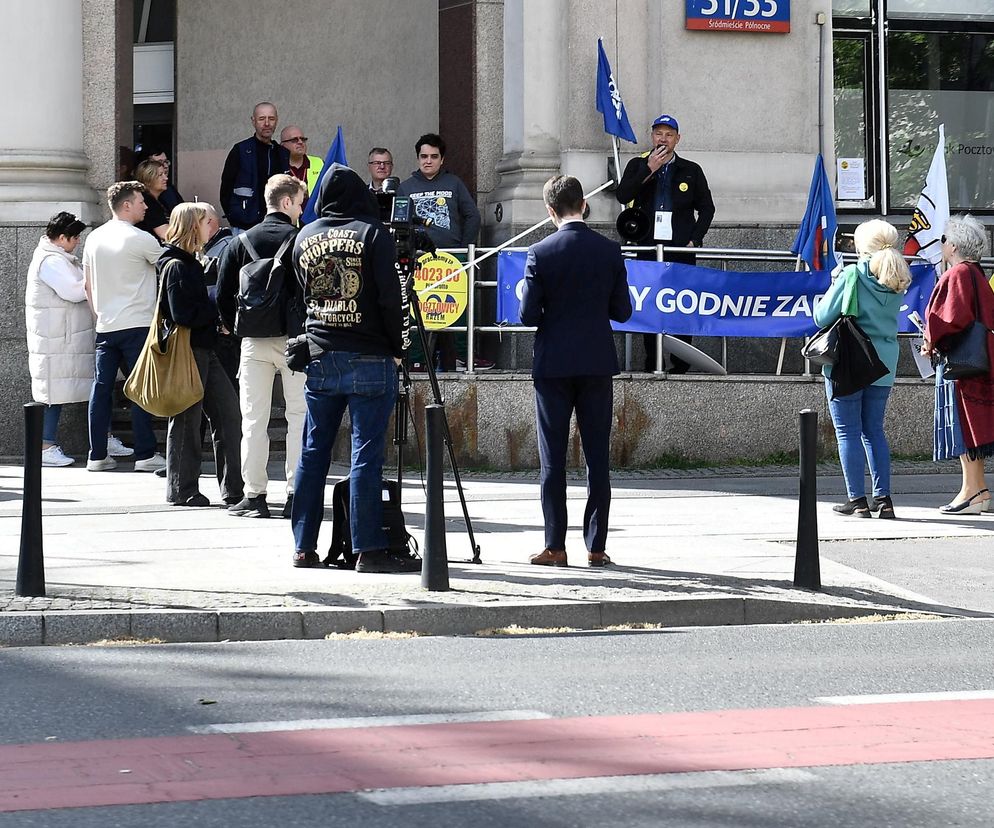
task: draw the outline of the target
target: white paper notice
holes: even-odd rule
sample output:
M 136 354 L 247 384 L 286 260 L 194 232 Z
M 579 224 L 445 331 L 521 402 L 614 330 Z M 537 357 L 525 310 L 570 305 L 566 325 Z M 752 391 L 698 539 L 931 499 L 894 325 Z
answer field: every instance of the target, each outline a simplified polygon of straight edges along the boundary
M 672 232 L 672 212 L 659 210 L 655 214 L 654 239 L 661 242 L 667 241 L 671 241 L 673 237 Z
M 838 201 L 862 201 L 866 199 L 866 193 L 864 176 L 865 172 L 864 158 L 837 158 Z
M 927 378 L 935 375 L 935 370 L 931 363 L 930 357 L 923 356 L 920 352 L 923 342 L 923 337 L 913 337 L 908 340 L 910 348 L 919 372 L 922 378 Z

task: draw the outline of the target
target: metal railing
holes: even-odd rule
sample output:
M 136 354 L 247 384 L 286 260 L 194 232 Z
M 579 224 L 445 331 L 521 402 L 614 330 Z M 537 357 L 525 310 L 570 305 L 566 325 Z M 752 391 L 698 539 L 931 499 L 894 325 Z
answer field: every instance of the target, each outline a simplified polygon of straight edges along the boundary
M 490 255 L 497 250 L 513 252 L 527 251 L 528 247 L 481 247 L 470 245 L 462 248 L 444 248 L 444 252 L 466 256 L 467 292 L 466 325 L 450 326 L 443 330 L 453 332 L 465 332 L 467 336 L 466 373 L 475 373 L 476 335 L 483 333 L 514 334 L 536 332 L 536 327 L 501 324 L 477 325 L 477 289 L 497 289 L 499 281 L 478 279 L 478 260 L 484 255 Z M 727 271 L 730 262 L 792 263 L 797 272 L 808 272 L 807 264 L 791 251 L 720 248 L 695 248 L 655 246 L 622 246 L 623 253 L 635 254 L 655 251 L 657 261 L 663 262 L 667 253 L 691 253 L 699 260 L 718 262 L 722 271 Z M 625 372 L 632 371 L 632 333 L 625 335 Z M 727 371 L 728 337 L 721 337 L 721 364 Z M 842 253 L 844 264 L 854 263 L 858 258 L 855 253 Z M 981 259 L 981 264 L 988 272 L 994 265 L 994 257 Z M 657 361 L 657 374 L 663 373 L 661 361 Z M 657 339 L 657 353 L 662 343 L 662 334 Z M 804 375 L 810 374 L 806 364 Z M 910 263 L 914 257 L 906 257 Z

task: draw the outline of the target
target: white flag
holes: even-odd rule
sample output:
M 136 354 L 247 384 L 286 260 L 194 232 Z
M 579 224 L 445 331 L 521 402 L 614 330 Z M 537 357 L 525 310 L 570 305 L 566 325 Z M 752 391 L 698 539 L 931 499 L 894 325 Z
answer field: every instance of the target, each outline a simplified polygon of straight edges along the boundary
M 938 141 L 918 203 L 912 218 L 904 248 L 904 254 L 910 256 L 918 256 L 936 267 L 937 274 L 942 261 L 941 238 L 950 215 L 945 158 L 944 124 L 938 127 Z

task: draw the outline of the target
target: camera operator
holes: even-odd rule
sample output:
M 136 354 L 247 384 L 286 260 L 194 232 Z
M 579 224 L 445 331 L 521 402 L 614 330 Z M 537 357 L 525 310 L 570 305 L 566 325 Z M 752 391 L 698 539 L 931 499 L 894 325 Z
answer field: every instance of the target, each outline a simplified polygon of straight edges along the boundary
M 396 249 L 389 232 L 379 219 L 379 207 L 365 182 L 352 169 L 335 163 L 325 174 L 316 197 L 319 218 L 302 229 L 294 245 L 293 260 L 307 310 L 304 336 L 288 343 L 291 367 L 306 366 L 305 398 L 307 411 L 303 447 L 297 472 L 291 519 L 295 542 L 294 567 L 320 567 L 316 546 L 324 508 L 324 490 L 333 444 L 347 406 L 351 416 L 352 444 L 349 510 L 352 548 L 358 555 L 357 572 L 395 572 L 420 571 L 420 559 L 389 550 L 382 520 L 381 486 L 385 433 L 397 394 L 397 368 L 409 344 L 410 306 L 396 264 Z

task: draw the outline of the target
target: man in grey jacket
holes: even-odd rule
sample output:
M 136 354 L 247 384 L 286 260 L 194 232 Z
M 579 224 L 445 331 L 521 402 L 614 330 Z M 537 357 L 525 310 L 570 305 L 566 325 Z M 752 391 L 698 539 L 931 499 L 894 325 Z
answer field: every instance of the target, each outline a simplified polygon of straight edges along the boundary
M 415 144 L 419 168 L 398 187 L 398 194 L 411 197 L 416 215 L 425 222 L 428 235 L 438 248 L 456 248 L 465 247 L 476 242 L 481 223 L 481 217 L 475 201 L 462 181 L 455 175 L 443 169 L 446 145 L 440 134 L 429 133 L 421 136 Z M 437 352 L 439 370 L 450 371 L 457 369 L 456 350 L 465 350 L 465 335 L 458 335 L 458 346 L 453 335 L 438 336 Z M 478 359 L 476 369 L 491 368 L 493 363 Z M 454 324 L 459 325 L 466 324 L 462 315 Z M 460 260 L 465 261 L 465 255 L 457 254 Z M 411 359 L 419 358 L 416 351 Z
M 428 223 L 427 232 L 438 248 L 453 248 L 464 247 L 475 242 L 480 228 L 481 218 L 475 202 L 464 184 L 456 175 L 442 169 L 446 148 L 445 142 L 439 135 L 430 133 L 421 136 L 415 144 L 419 168 L 398 187 L 398 194 L 411 197 L 417 215 Z

